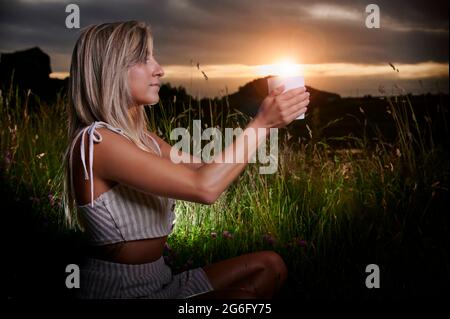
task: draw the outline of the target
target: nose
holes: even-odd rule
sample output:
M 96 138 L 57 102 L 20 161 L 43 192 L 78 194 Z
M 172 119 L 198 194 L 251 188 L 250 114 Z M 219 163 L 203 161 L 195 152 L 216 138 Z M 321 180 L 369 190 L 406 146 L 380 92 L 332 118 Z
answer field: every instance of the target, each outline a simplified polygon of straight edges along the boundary
M 156 65 L 156 66 L 155 70 L 153 74 L 155 76 L 161 77 L 165 74 L 163 69 L 159 64 L 158 62 Z

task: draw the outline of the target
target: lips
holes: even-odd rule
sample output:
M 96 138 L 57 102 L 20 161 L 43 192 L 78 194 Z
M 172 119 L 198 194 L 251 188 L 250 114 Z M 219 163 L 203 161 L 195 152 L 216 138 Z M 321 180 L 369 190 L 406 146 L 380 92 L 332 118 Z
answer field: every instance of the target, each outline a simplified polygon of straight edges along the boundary
M 150 84 L 150 86 L 156 86 L 160 87 L 160 84 L 158 83 L 154 83 L 156 84 Z
M 158 91 L 160 90 L 160 85 L 158 84 L 151 84 L 153 85 L 148 85 L 152 88 L 156 88 L 157 92 Z

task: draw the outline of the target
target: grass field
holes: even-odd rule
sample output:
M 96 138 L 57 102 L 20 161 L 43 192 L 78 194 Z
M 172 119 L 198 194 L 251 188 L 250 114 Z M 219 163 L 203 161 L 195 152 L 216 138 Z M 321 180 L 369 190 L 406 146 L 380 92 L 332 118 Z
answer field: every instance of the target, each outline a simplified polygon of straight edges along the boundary
M 284 138 L 279 141 L 279 166 L 276 174 L 259 175 L 257 164 L 250 164 L 243 173 L 213 205 L 202 205 L 179 200 L 176 207 L 177 221 L 165 253 L 167 263 L 171 264 L 175 272 L 245 253 L 265 249 L 275 250 L 283 256 L 289 268 L 289 279 L 280 297 L 308 299 L 325 298 L 347 299 L 356 298 L 396 298 L 438 296 L 448 293 L 450 279 L 448 236 L 448 212 L 449 152 L 447 123 L 448 105 L 428 105 L 438 109 L 437 116 L 418 122 L 409 96 L 384 97 L 387 115 L 395 126 L 396 140 L 387 142 L 380 137 L 375 143 L 362 137 L 346 136 L 338 137 L 349 147 L 337 150 L 329 145 L 330 140 L 305 141 L 292 148 L 294 141 Z M 71 297 L 64 285 L 65 265 L 78 262 L 82 255 L 83 242 L 79 231 L 65 227 L 61 203 L 62 181 L 61 163 L 66 141 L 65 97 L 60 98 L 53 106 L 42 103 L 37 112 L 27 109 L 27 99 L 13 98 L 15 92 L 11 91 L 0 100 L 1 193 L 6 215 L 8 268 L 7 293 L 12 298 L 38 293 L 42 296 Z M 175 115 L 173 102 L 163 101 L 155 108 L 147 109 L 151 127 L 169 142 L 168 135 L 171 129 L 178 126 L 186 127 L 201 114 L 193 102 L 185 106 L 184 111 Z M 208 126 L 232 127 L 243 114 L 215 112 L 230 105 L 214 105 Z M 367 264 L 378 264 L 381 272 L 381 289 L 367 289 L 365 284 Z M 435 126 L 444 127 L 445 138 L 434 139 L 433 130 Z M 372 121 L 370 115 L 362 113 L 368 122 Z

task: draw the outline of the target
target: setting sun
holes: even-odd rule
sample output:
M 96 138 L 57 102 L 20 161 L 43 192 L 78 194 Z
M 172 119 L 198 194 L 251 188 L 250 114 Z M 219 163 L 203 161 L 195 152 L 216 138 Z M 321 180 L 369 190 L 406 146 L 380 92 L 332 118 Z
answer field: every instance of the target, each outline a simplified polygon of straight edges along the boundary
M 271 75 L 278 76 L 288 77 L 290 76 L 303 75 L 303 68 L 301 64 L 297 64 L 293 59 L 287 58 L 280 61 L 274 64 L 260 65 L 257 69 L 257 74 L 263 76 Z

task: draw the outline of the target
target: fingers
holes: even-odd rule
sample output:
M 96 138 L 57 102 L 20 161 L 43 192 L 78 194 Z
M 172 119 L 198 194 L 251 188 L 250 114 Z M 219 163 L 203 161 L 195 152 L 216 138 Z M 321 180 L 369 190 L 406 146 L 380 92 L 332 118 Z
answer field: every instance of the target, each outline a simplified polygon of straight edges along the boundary
M 267 114 L 263 112 L 269 119 L 271 115 L 273 116 L 272 121 L 276 127 L 281 127 L 288 124 L 306 112 L 309 102 L 310 93 L 306 91 L 306 87 L 301 87 L 284 92 L 284 86 L 283 84 L 270 92 L 269 97 L 263 105 L 263 109 Z M 271 112 L 275 112 L 272 115 Z
M 287 101 L 280 101 L 279 103 L 284 110 L 288 113 L 292 113 L 293 112 L 298 108 L 298 104 L 303 103 L 301 102 L 308 101 L 309 104 L 309 99 L 310 93 L 306 92 L 304 93 L 296 96 Z
M 280 95 L 282 92 L 283 94 L 284 89 L 284 85 L 281 85 L 270 92 L 270 95 L 273 97 Z
M 296 118 L 300 115 L 306 112 L 306 108 L 309 104 L 309 99 L 306 99 L 300 102 L 301 103 L 296 104 L 288 109 L 286 113 L 288 114 L 287 117 L 291 117 Z
M 290 106 L 298 104 L 305 100 L 309 99 L 310 94 L 309 92 L 305 92 L 305 93 L 298 95 L 294 97 L 287 101 L 286 102 Z
M 301 115 L 305 113 L 306 113 L 306 112 L 308 108 L 306 106 L 304 107 L 300 107 L 302 108 L 298 109 L 294 112 L 288 116 L 288 121 L 290 122 L 294 120 Z
M 299 87 L 294 89 L 289 90 L 282 94 L 281 94 L 279 98 L 284 101 L 289 100 L 294 97 L 307 91 L 305 87 Z

